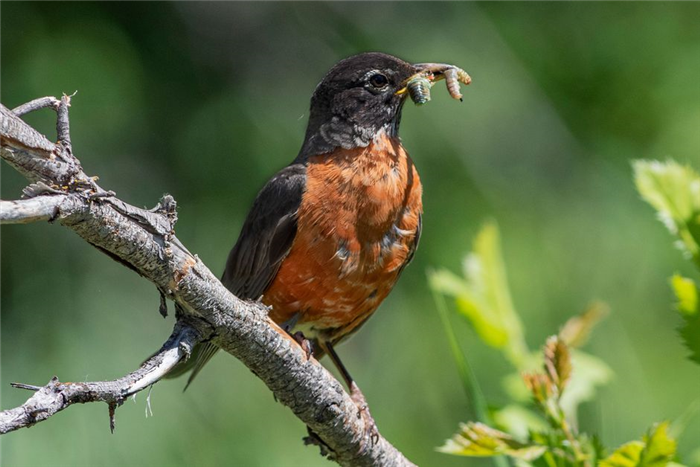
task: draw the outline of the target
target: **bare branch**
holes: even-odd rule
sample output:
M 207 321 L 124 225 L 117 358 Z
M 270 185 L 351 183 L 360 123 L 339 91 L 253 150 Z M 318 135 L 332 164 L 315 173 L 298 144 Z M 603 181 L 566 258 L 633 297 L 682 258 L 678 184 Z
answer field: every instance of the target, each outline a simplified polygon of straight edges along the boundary
M 47 97 L 38 98 L 29 102 L 12 109 L 12 112 L 18 117 L 37 110 L 45 108 L 51 108 L 56 111 L 58 111 L 58 108 L 61 103 L 61 101 L 52 96 L 45 96 Z
M 172 334 L 160 350 L 143 363 L 139 369 L 117 380 L 100 382 L 70 382 L 62 383 L 54 376 L 45 387 L 40 387 L 18 383 L 11 383 L 14 387 L 36 391 L 36 393 L 20 407 L 0 412 L 0 434 L 31 426 L 76 403 L 105 402 L 110 406 L 110 425 L 113 431 L 114 423 L 114 409 L 125 401 L 130 396 L 148 387 L 158 381 L 184 357 L 189 356 L 193 347 L 199 340 L 199 332 L 178 321 Z
M 68 109 L 70 106 L 71 96 L 72 98 L 75 94 L 69 96 L 64 94 L 61 99 L 57 111 L 57 134 L 60 145 L 61 143 L 70 153 L 72 150 L 71 145 L 69 120 L 68 113 Z
M 59 206 L 68 198 L 68 194 L 58 196 L 44 196 L 26 200 L 8 201 L 0 200 L 0 224 L 24 224 L 34 222 L 51 220 L 59 213 Z
M 83 172 L 78 161 L 60 145 L 53 145 L 0 105 L 0 156 L 32 181 L 42 180 L 68 193 L 74 193 L 81 203 L 59 204 L 56 222 L 71 229 L 88 242 L 154 283 L 159 290 L 176 303 L 179 316 L 189 316 L 203 339 L 211 339 L 223 349 L 240 360 L 269 387 L 279 401 L 290 408 L 313 433 L 312 440 L 322 445 L 329 457 L 342 465 L 363 466 L 395 466 L 413 465 L 382 436 L 374 443 L 357 407 L 336 379 L 313 358 L 307 358 L 306 352 L 291 337 L 268 318 L 266 307 L 258 302 L 243 301 L 232 295 L 200 260 L 183 246 L 174 235 L 175 210 L 172 198 L 166 197 L 158 207 L 150 211 L 133 207 L 102 191 Z
M 12 387 L 20 389 L 24 389 L 34 391 L 38 391 L 43 387 L 39 386 L 32 385 L 21 383 L 9 383 Z

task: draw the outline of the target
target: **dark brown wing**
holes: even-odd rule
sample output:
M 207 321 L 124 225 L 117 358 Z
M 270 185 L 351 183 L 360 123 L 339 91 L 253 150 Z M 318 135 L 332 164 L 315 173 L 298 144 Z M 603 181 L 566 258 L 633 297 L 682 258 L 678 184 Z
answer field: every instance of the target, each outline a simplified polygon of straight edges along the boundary
M 270 180 L 258 194 L 243 226 L 237 242 L 229 254 L 222 280 L 223 284 L 238 298 L 256 300 L 264 293 L 275 277 L 282 262 L 289 252 L 297 231 L 297 215 L 306 183 L 306 169 L 303 163 L 295 163 L 283 169 Z M 184 367 L 175 369 L 178 375 L 192 368 L 192 372 L 184 389 L 186 389 L 205 365 L 219 349 L 214 343 L 205 343 L 195 347 L 192 355 Z
M 422 212 L 418 218 L 418 222 L 415 235 L 414 240 L 410 247 L 409 253 L 406 260 L 404 264 L 401 268 L 401 272 L 413 259 L 416 251 L 418 247 L 422 231 Z
M 291 248 L 297 229 L 297 216 L 306 182 L 306 170 L 304 164 L 292 164 L 281 171 L 267 183 L 258 195 L 244 224 L 238 240 L 229 255 L 221 282 L 237 297 L 247 299 L 258 299 L 266 290 L 274 278 L 282 262 Z

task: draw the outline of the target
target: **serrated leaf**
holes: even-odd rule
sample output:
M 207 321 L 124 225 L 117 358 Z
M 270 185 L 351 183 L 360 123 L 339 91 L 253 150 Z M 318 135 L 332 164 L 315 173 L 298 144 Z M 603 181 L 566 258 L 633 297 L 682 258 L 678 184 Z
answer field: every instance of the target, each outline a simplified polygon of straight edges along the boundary
M 479 423 L 471 422 L 460 426 L 460 432 L 446 442 L 438 451 L 450 454 L 464 456 L 487 457 L 499 455 L 507 455 L 522 460 L 531 461 L 539 457 L 546 451 L 546 447 L 521 443 L 508 434 Z
M 645 435 L 643 440 L 646 445 L 640 455 L 639 467 L 664 467 L 672 460 L 676 452 L 677 444 L 675 440 L 669 437 L 668 432 L 669 422 L 663 422 L 652 427 L 647 435 Z
M 571 375 L 571 361 L 569 351 L 565 343 L 556 336 L 552 336 L 547 339 L 544 350 L 544 366 L 549 378 L 557 389 L 559 397 L 563 393 Z
M 607 304 L 602 302 L 594 302 L 585 310 L 580 314 L 573 317 L 568 320 L 561 329 L 558 336 L 570 347 L 580 347 L 585 344 L 592 330 L 609 312 L 609 308 Z
M 698 290 L 694 280 L 676 274 L 671 279 L 671 284 L 677 299 L 676 307 L 683 320 L 683 324 L 679 327 L 679 333 L 684 343 L 691 353 L 688 358 L 696 363 L 700 364 L 700 311 L 698 305 Z
M 599 467 L 638 467 L 641 453 L 645 446 L 643 442 L 639 441 L 631 441 L 621 446 L 605 459 L 599 463 Z
M 700 266 L 699 247 L 700 241 L 700 224 L 697 219 L 700 212 L 700 175 L 688 166 L 683 166 L 673 161 L 662 162 L 638 160 L 634 162 L 635 183 L 639 192 L 645 200 L 657 210 L 660 218 L 671 232 L 679 236 L 683 248 L 695 261 L 696 265 Z
M 677 442 L 668 436 L 669 422 L 662 422 L 652 427 L 647 434 L 644 435 L 642 441 L 632 441 L 621 446 L 616 450 L 607 458 L 599 463 L 599 467 L 665 467 L 670 464 L 676 453 Z

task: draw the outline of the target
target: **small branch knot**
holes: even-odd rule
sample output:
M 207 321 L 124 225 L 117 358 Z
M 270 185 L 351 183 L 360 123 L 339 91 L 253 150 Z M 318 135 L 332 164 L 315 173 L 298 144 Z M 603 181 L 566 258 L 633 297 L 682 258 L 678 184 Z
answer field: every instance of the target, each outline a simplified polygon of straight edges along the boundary
M 318 446 L 320 451 L 320 455 L 329 459 L 330 460 L 335 460 L 335 454 L 333 450 L 314 432 L 307 425 L 308 436 L 302 438 L 304 445 L 309 446 Z
M 151 212 L 163 215 L 169 220 L 170 224 L 170 234 L 173 235 L 174 233 L 174 227 L 177 222 L 178 218 L 177 213 L 177 203 L 175 199 L 170 194 L 165 194 L 159 201 L 159 202 L 151 211 Z

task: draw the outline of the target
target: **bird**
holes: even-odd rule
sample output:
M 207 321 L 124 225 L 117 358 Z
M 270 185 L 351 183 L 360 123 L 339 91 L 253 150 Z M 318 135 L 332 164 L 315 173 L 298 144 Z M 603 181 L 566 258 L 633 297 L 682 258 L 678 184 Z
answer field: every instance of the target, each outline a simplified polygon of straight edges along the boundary
M 336 353 L 335 347 L 363 326 L 390 292 L 416 252 L 422 229 L 422 187 L 418 171 L 399 138 L 399 127 L 403 105 L 411 94 L 408 84 L 417 77 L 447 78 L 449 87 L 451 70 L 460 70 L 449 64 L 412 64 L 385 53 L 369 52 L 343 59 L 330 69 L 313 91 L 305 137 L 296 158 L 272 177 L 258 193 L 246 218 L 237 241 L 229 254 L 221 281 L 237 298 L 261 301 L 270 308 L 269 317 L 308 348 L 316 359 L 329 355 L 345 381 L 355 402 L 373 426 L 364 396 Z M 209 341 L 195 349 L 187 365 L 175 372 L 180 374 L 192 367 L 189 384 L 219 348 Z

